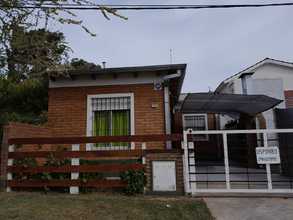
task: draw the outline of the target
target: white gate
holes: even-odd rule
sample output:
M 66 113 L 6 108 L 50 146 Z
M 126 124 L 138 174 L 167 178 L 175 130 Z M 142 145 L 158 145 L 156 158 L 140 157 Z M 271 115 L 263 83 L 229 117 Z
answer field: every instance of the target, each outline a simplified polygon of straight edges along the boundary
M 293 177 L 292 172 L 288 174 L 286 166 L 293 166 L 293 158 L 286 158 L 286 149 L 293 150 L 293 129 L 248 130 L 221 130 L 199 131 L 190 130 L 183 132 L 184 137 L 182 146 L 184 150 L 184 173 L 185 191 L 192 194 L 201 193 L 217 192 L 222 193 L 226 192 L 235 193 L 293 193 Z M 213 161 L 199 161 L 200 156 L 200 152 L 197 150 L 202 142 L 193 137 L 202 135 L 217 136 L 219 146 L 221 162 Z M 246 149 L 242 148 L 240 151 L 236 146 L 240 145 L 233 143 L 232 138 L 237 142 L 241 142 L 247 149 L 252 143 L 254 155 Z M 240 158 L 247 154 L 248 155 L 246 163 L 241 162 Z M 281 151 L 281 161 L 278 161 L 278 152 Z M 250 135 L 256 138 L 252 141 L 247 138 Z M 245 137 L 245 141 L 242 141 L 240 137 Z M 256 158 L 256 146 L 258 155 Z M 280 146 L 286 145 L 285 148 Z M 273 137 L 276 139 L 269 139 Z M 289 139 L 288 135 L 291 135 Z

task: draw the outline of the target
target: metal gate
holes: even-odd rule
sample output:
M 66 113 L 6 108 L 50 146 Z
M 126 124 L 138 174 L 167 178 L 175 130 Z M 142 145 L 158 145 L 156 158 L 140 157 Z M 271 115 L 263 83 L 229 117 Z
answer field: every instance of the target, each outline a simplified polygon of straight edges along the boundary
M 185 192 L 194 194 L 199 193 L 220 192 L 243 193 L 293 193 L 293 177 L 290 173 L 286 172 L 288 164 L 284 159 L 284 144 L 288 147 L 293 147 L 293 143 L 292 139 L 284 139 L 284 134 L 288 134 L 293 135 L 293 129 L 269 129 L 267 130 L 224 130 L 194 131 L 192 130 L 184 131 L 183 147 L 184 151 L 184 168 Z M 211 148 L 214 150 L 209 151 L 207 141 L 213 140 L 213 144 L 217 144 L 219 146 Z M 277 155 L 281 155 L 280 161 L 276 161 Z M 203 136 L 208 137 L 203 140 Z M 279 141 L 283 147 L 279 146 Z M 258 156 L 255 155 L 258 151 Z

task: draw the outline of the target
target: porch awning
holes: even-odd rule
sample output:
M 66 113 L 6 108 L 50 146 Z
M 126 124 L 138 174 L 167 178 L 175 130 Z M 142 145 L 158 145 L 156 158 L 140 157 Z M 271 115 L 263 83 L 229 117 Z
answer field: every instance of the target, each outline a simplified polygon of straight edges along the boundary
M 251 115 L 255 115 L 270 109 L 282 102 L 282 100 L 277 99 L 264 95 L 252 95 L 230 94 L 204 93 L 189 93 L 184 100 L 181 105 L 181 112 L 184 113 L 241 113 Z

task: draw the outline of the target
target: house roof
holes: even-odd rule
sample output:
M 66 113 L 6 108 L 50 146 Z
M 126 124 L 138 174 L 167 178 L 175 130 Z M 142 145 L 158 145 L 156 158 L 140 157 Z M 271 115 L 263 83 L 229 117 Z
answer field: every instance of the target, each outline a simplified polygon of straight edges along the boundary
M 78 80 L 78 76 L 83 76 L 88 75 L 94 80 L 99 76 L 107 75 L 111 75 L 116 76 L 120 74 L 127 74 L 131 73 L 135 75 L 139 73 L 156 73 L 160 74 L 173 75 L 168 78 L 171 83 L 171 89 L 175 91 L 178 97 L 180 94 L 185 76 L 187 64 L 168 64 L 166 65 L 158 65 L 138 66 L 122 67 L 108 68 L 104 68 L 92 70 L 67 70 L 65 74 L 58 74 L 58 72 L 50 74 L 50 78 L 53 82 L 59 79 L 65 79 Z M 180 71 L 179 73 L 178 75 L 178 71 Z
M 241 76 L 245 75 L 246 74 L 253 74 L 256 69 L 266 64 L 270 64 L 283 66 L 291 68 L 293 68 L 293 63 L 279 60 L 274 59 L 270 58 L 266 58 L 249 67 L 227 78 L 219 84 L 220 85 L 216 88 L 215 92 L 217 92 L 225 85 L 234 79 L 241 78 Z
M 114 74 L 112 73 L 120 74 L 127 73 L 146 72 L 169 71 L 184 70 L 186 69 L 186 64 L 168 64 L 166 65 L 157 65 L 139 66 L 121 67 L 107 68 L 103 68 L 92 70 L 68 70 L 67 73 L 69 75 L 82 75 L 86 74 L 90 75 L 95 74 Z M 56 77 L 62 77 L 63 75 L 61 74 Z
M 184 113 L 238 113 L 247 114 L 252 116 L 270 109 L 282 102 L 282 100 L 276 99 L 268 96 L 262 95 L 251 95 L 229 94 L 205 93 L 189 93 L 186 97 L 181 105 L 181 112 Z

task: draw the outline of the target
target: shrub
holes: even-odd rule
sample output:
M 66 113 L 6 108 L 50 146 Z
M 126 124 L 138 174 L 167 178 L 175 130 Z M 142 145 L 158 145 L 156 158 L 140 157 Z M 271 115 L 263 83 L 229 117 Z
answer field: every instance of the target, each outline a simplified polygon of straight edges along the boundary
M 146 183 L 146 179 L 144 173 L 144 171 L 138 171 L 130 170 L 121 174 L 121 178 L 122 180 L 127 182 L 127 185 L 124 191 L 128 195 L 142 194 L 144 191 L 144 187 Z

